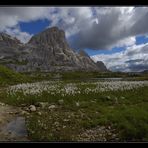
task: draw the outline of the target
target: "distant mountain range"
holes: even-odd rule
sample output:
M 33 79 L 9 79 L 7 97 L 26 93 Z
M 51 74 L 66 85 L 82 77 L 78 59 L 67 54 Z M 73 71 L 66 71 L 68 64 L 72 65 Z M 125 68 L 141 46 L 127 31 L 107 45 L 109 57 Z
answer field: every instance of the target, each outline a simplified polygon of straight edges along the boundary
M 28 43 L 24 44 L 19 41 L 18 39 L 11 37 L 11 36 L 4 33 L 0 33 L 0 64 L 2 64 L 16 71 L 21 72 L 42 71 L 46 72 L 50 72 L 75 71 L 108 71 L 106 67 L 103 62 L 99 61 L 95 63 L 84 50 L 79 50 L 81 51 L 77 52 L 72 49 L 71 49 L 66 40 L 64 31 L 57 28 L 57 27 L 54 27 L 47 29 L 42 32 L 38 34 L 33 36 Z

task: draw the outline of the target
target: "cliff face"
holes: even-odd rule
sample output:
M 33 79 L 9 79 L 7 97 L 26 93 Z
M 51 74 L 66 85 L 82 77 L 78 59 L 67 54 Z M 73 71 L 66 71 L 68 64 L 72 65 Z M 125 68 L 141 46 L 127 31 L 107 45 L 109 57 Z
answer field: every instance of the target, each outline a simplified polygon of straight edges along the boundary
M 0 57 L 3 56 L 11 56 L 16 53 L 18 52 L 19 47 L 23 46 L 22 45 L 19 40 L 15 39 L 17 38 L 12 38 L 11 36 L 4 33 L 0 33 Z
M 26 44 L 21 44 L 20 41 L 5 34 L 3 34 L 2 38 L 0 35 L 0 63 L 5 65 L 17 71 L 23 72 L 32 71 L 56 71 L 106 71 L 106 69 L 105 65 L 101 66 L 100 66 L 93 61 L 85 52 L 81 50 L 78 54 L 72 49 L 69 46 L 66 40 L 64 31 L 60 30 L 56 27 L 52 27 L 32 37 L 28 43 Z
M 106 67 L 104 63 L 101 61 L 97 61 L 96 65 L 101 69 L 99 70 L 105 71 L 109 71 Z

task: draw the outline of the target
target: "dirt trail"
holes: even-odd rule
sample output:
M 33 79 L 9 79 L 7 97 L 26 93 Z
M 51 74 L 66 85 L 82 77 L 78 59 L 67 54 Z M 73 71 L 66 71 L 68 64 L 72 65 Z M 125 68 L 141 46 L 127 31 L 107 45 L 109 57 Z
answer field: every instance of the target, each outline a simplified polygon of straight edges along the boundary
M 0 102 L 0 141 L 30 141 L 27 138 L 27 132 L 25 124 L 25 118 L 19 113 L 21 113 L 21 109 L 16 107 L 10 106 Z

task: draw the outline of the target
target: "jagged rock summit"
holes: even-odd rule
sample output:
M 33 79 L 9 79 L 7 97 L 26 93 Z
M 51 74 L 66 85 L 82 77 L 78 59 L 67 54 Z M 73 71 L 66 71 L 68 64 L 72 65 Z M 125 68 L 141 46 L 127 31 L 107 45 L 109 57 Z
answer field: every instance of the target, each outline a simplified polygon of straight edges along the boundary
M 97 61 L 96 65 L 101 69 L 99 70 L 105 71 L 109 71 L 106 67 L 104 63 L 101 61 Z
M 47 72 L 51 72 L 74 71 L 108 71 L 103 63 L 104 62 L 95 63 L 87 54 L 84 50 L 79 50 L 81 51 L 77 52 L 72 49 L 71 49 L 66 40 L 65 33 L 62 29 L 61 31 L 58 27 L 54 27 L 44 30 L 44 31 L 33 36 L 28 43 L 24 44 L 23 44 L 18 40 L 6 34 L 2 33 L 0 35 L 0 64 L 3 64 L 12 69 L 19 72 L 41 71 Z
M 16 47 L 14 46 L 18 45 L 22 43 L 16 38 L 12 37 L 9 35 L 5 33 L 0 33 L 0 43 L 2 44 L 3 42 L 4 45 L 11 46 L 11 47 L 13 46 Z

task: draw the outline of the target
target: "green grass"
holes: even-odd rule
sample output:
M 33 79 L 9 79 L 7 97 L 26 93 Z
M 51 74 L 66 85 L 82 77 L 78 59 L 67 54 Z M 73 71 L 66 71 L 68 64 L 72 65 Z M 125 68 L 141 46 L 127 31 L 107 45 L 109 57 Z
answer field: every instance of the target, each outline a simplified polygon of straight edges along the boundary
M 148 112 L 147 114 L 148 108 L 148 104 L 146 103 L 141 103 L 139 104 L 133 105 L 129 105 L 121 106 L 109 111 L 110 110 L 106 110 L 101 120 L 100 121 L 101 124 L 107 124 L 112 123 L 116 128 L 119 132 L 121 141 L 148 141 Z
M 15 72 L 12 70 L 2 65 L 0 65 L 0 83 L 1 87 L 3 85 L 11 84 L 15 84 L 23 82 L 27 82 L 28 79 L 25 75 Z
M 148 141 L 148 110 L 147 95 L 146 91 L 148 88 L 142 88 L 138 90 L 137 89 L 137 93 L 141 93 L 144 89 L 143 94 L 136 98 L 130 98 L 136 95 L 131 92 L 132 91 L 126 92 L 125 96 L 125 101 L 119 99 L 118 103 L 114 102 L 114 96 L 109 100 L 105 99 L 105 94 L 104 97 L 99 95 L 95 96 L 92 95 L 87 97 L 87 96 L 79 98 L 81 96 L 78 96 L 80 105 L 81 106 L 77 107 L 74 102 L 78 101 L 78 98 L 69 98 L 69 102 L 67 102 L 68 98 L 64 100 L 64 105 L 59 105 L 55 101 L 51 101 L 52 103 L 57 105 L 58 107 L 56 110 L 52 111 L 45 110 L 41 110 L 43 116 L 36 115 L 38 114 L 34 112 L 30 118 L 29 116 L 27 124 L 29 130 L 34 131 L 34 133 L 29 133 L 30 137 L 34 140 L 53 141 L 63 141 L 68 140 L 66 141 L 72 140 L 73 135 L 75 137 L 84 129 L 90 129 L 95 127 L 101 125 L 106 127 L 110 125 L 113 128 L 115 128 L 119 136 L 119 141 Z M 75 115 L 70 118 L 70 121 L 66 123 L 63 122 L 63 119 L 67 119 L 68 115 L 73 114 Z M 37 120 L 41 120 L 47 128 L 42 127 L 38 124 Z M 60 123 L 59 127 L 54 126 L 55 121 Z M 65 129 L 61 128 L 66 125 Z M 84 115 L 83 117 L 81 116 L 82 112 Z M 42 128 L 45 130 L 37 130 Z M 110 91 L 110 95 L 115 95 L 111 93 Z
M 105 72 L 81 72 L 77 71 L 79 72 L 66 72 L 62 73 L 62 78 L 65 79 L 81 79 L 96 78 L 102 78 L 117 77 L 124 77 L 125 74 L 123 73 L 119 73 Z
M 127 80 L 131 81 L 130 80 L 134 81 L 132 80 L 138 81 L 143 80 L 141 81 L 146 80 L 148 80 L 148 74 L 142 74 L 138 75 L 136 74 L 132 74 L 132 75 L 128 73 L 116 72 L 81 72 L 83 71 L 71 72 L 42 72 L 38 70 L 36 72 L 32 72 L 24 73 L 26 75 L 30 77 L 34 81 L 47 80 L 57 78 L 56 76 L 59 75 L 59 78 L 63 80 L 66 81 L 68 80 L 73 81 L 79 80 L 83 81 L 81 80 L 86 80 L 94 78 L 122 78 L 126 80 Z
M 39 81 L 48 80 L 52 79 L 52 74 L 50 73 L 43 73 L 39 71 L 37 72 L 33 72 L 21 73 L 24 75 L 29 78 L 30 82 L 35 82 Z
M 6 94 L 6 90 L 7 86 L 20 83 L 27 82 L 33 82 L 45 80 L 50 80 L 54 78 L 57 73 L 42 73 L 40 72 L 24 74 L 17 73 L 3 66 L 0 66 L 0 84 L 1 88 L 0 93 L 0 101 L 17 107 L 25 103 L 27 107 L 31 104 L 35 104 L 38 102 L 48 102 L 50 105 L 55 104 L 56 108 L 50 111 L 48 107 L 43 109 L 37 107 L 37 112 L 32 112 L 28 117 L 26 114 L 26 123 L 29 136 L 30 140 L 35 141 L 75 141 L 79 140 L 78 137 L 79 134 L 88 129 L 92 129 L 98 126 L 104 126 L 106 127 L 111 126 L 115 131 L 118 135 L 120 141 L 148 141 L 148 87 L 143 87 L 136 89 L 132 90 L 120 91 L 109 91 L 104 93 L 102 92 L 94 94 L 95 93 L 86 94 L 82 93 L 78 95 L 74 96 L 68 96 L 62 97 L 60 94 L 55 96 L 51 95 L 44 91 L 41 96 L 33 95 L 29 95 L 25 96 L 21 93 L 18 93 L 15 95 L 10 96 Z M 89 84 L 84 86 L 79 86 L 79 83 L 85 78 L 103 77 L 108 77 L 110 73 L 98 73 L 94 72 L 90 73 L 78 72 L 69 72 L 65 73 L 61 73 L 63 81 L 62 85 L 69 83 L 75 83 L 80 87 L 85 88 L 87 87 L 92 88 L 96 86 Z M 146 80 L 148 76 L 144 75 L 140 77 L 131 78 L 128 80 Z M 59 104 L 58 100 L 62 99 L 64 100 L 64 104 Z M 106 135 L 107 141 L 111 141 L 111 137 L 107 136 Z M 76 102 L 79 102 L 80 106 L 76 106 Z M 114 77 L 113 74 L 110 74 L 110 77 Z M 41 111 L 41 115 L 37 114 Z M 2 88 L 3 84 L 6 87 Z M 120 76 L 119 72 L 117 75 Z
M 46 117 L 41 117 L 37 115 L 32 114 L 32 116 L 28 120 L 28 128 L 36 132 L 30 135 L 34 141 L 40 139 L 49 141 L 68 140 L 66 141 L 72 140 L 72 135 L 76 136 L 80 133 L 82 129 L 90 129 L 98 125 L 102 125 L 107 127 L 109 125 L 116 130 L 119 135 L 119 141 L 148 141 L 148 97 L 147 93 L 148 87 L 139 89 L 138 89 L 136 93 L 131 91 L 123 92 L 124 93 L 119 92 L 117 93 L 118 103 L 114 101 L 115 92 L 108 92 L 108 94 L 101 95 L 99 94 L 95 96 L 91 95 L 87 96 L 77 96 L 77 98 L 68 98 L 63 101 L 65 101 L 64 105 L 60 108 L 59 106 L 55 113 L 55 111 L 51 112 L 43 110 L 43 115 L 45 112 Z M 47 130 L 43 131 L 47 134 L 42 133 L 41 135 L 37 129 L 39 128 L 36 121 L 38 119 L 43 121 L 45 125 L 48 125 Z M 74 117 L 69 120 L 72 122 L 63 124 L 63 119 L 67 117 L 67 113 L 69 114 L 73 113 Z M 59 131 L 55 132 L 58 127 L 52 126 L 55 122 L 50 119 L 55 119 L 57 116 L 56 120 L 60 123 Z M 77 107 L 75 106 L 74 102 L 79 101 L 81 106 Z M 110 101 L 106 99 L 106 95 L 112 96 Z M 83 112 L 84 116 L 82 119 L 81 112 Z M 125 100 L 123 100 L 119 97 L 125 97 Z M 57 104 L 56 101 L 51 101 L 52 103 Z M 66 127 L 64 130 L 62 127 L 64 124 Z M 76 131 L 73 133 L 67 132 L 69 131 Z M 43 134 L 46 137 L 41 138 Z M 46 132 L 48 130 L 49 134 Z M 135 95 L 140 94 L 137 96 Z M 49 135 L 52 134 L 52 136 Z
M 110 126 L 117 131 L 119 137 L 119 141 L 148 141 L 148 92 L 148 87 L 142 87 L 134 90 L 118 91 L 111 91 L 103 93 L 99 93 L 95 94 L 94 93 L 86 94 L 81 94 L 74 96 L 67 96 L 63 97 L 60 95 L 53 96 L 45 92 L 40 96 L 31 95 L 25 96 L 21 93 L 10 97 L 6 95 L 5 91 L 1 92 L 0 101 L 13 105 L 18 106 L 25 103 L 28 107 L 31 104 L 35 104 L 38 102 L 49 102 L 49 104 L 54 104 L 58 107 L 52 111 L 49 111 L 48 108 L 38 110 L 42 113 L 41 117 L 37 112 L 31 114 L 27 119 L 27 126 L 30 138 L 34 141 L 74 141 L 79 139 L 75 138 L 84 130 L 91 129 L 98 126 L 98 125 L 107 127 Z M 64 102 L 61 106 L 58 102 L 59 99 L 63 99 Z M 68 123 L 63 120 L 68 118 L 69 115 L 70 117 Z M 64 85 L 71 81 L 64 81 L 63 84 Z M 76 102 L 79 102 L 80 106 L 76 106 Z M 108 142 L 111 137 L 107 137 Z M 58 121 L 59 125 L 54 124 Z M 41 124 L 37 122 L 40 120 Z M 84 87 L 88 87 L 87 85 Z M 107 97 L 110 96 L 110 98 Z

